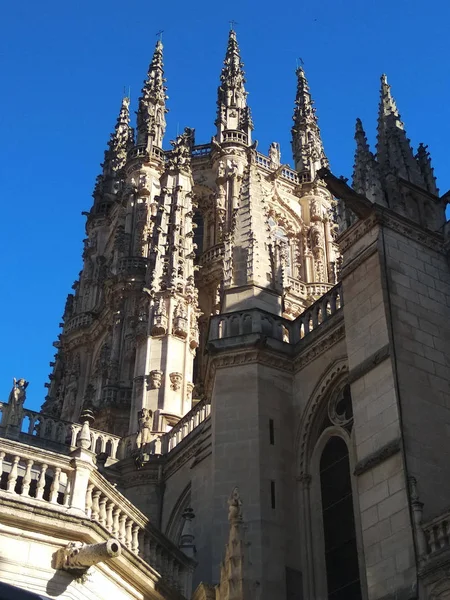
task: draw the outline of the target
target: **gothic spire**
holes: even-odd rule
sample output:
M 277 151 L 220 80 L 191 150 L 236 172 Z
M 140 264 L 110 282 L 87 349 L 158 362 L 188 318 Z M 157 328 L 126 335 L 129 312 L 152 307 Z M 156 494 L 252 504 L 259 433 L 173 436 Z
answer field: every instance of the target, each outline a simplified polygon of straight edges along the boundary
M 297 90 L 293 117 L 294 125 L 292 128 L 292 144 L 293 156 L 296 170 L 301 174 L 306 175 L 312 182 L 315 178 L 317 172 L 320 168 L 328 166 L 328 161 L 325 155 L 317 119 L 307 80 L 303 68 L 299 67 L 296 71 L 297 79 Z
M 387 77 L 383 74 L 381 77 L 381 91 L 379 108 L 378 127 L 377 160 L 385 177 L 390 172 L 422 187 L 426 187 L 417 162 L 414 157 L 410 142 L 406 135 L 403 122 L 402 122 L 394 99 L 391 93 L 390 86 L 387 81 Z
M 218 99 L 217 104 L 218 108 L 216 124 L 218 129 L 217 136 L 217 141 L 222 142 L 231 140 L 250 145 L 251 141 L 250 136 L 253 129 L 253 125 L 249 108 L 246 101 L 247 95 L 245 88 L 245 76 L 235 31 L 231 29 L 229 35 L 227 50 L 220 78 L 220 84 L 218 90 Z M 243 132 L 246 136 L 226 136 L 227 131 L 238 131 Z
M 417 153 L 415 157 L 417 161 L 425 182 L 428 191 L 433 194 L 437 196 L 439 195 L 439 191 L 436 185 L 436 179 L 434 175 L 434 170 L 431 164 L 431 159 L 430 154 L 427 149 L 429 147 L 420 142 Z
M 149 149 L 151 145 L 161 148 L 166 125 L 165 116 L 167 110 L 165 104 L 166 98 L 167 100 L 163 66 L 163 47 L 162 42 L 158 40 L 148 71 L 147 79 L 144 81 L 137 114 L 137 146 L 144 145 Z
M 370 149 L 364 129 L 361 121 L 358 117 L 356 124 L 355 138 L 356 142 L 355 161 L 353 175 L 353 189 L 373 201 L 381 202 L 383 197 L 379 173 L 379 168 L 374 155 Z
M 105 152 L 105 157 L 103 165 L 103 171 L 105 175 L 113 175 L 124 166 L 127 152 L 134 142 L 134 134 L 133 130 L 130 126 L 130 116 L 129 109 L 130 99 L 125 96 L 122 101 L 120 110 L 114 132 L 111 135 L 108 144 L 108 148 Z

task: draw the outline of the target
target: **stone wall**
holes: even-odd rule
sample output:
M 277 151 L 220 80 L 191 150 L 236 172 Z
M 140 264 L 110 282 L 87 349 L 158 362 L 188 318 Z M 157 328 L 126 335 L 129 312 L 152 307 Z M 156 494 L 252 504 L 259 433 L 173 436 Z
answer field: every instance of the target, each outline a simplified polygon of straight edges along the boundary
M 420 499 L 424 504 L 424 518 L 429 518 L 442 511 L 449 505 L 450 489 L 450 466 L 445 449 L 448 445 L 450 425 L 450 271 L 440 238 L 409 228 L 407 236 L 391 229 L 385 229 L 384 236 L 388 272 L 389 302 L 392 313 L 393 347 L 395 354 L 407 465 L 409 474 L 417 478 Z

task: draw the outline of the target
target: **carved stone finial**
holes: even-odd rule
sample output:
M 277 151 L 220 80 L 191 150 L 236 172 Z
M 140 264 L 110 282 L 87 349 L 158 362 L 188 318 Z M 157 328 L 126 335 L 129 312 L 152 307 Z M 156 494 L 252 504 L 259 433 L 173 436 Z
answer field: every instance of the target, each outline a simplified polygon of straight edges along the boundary
M 228 519 L 231 524 L 237 524 L 242 522 L 242 502 L 239 493 L 238 487 L 235 487 L 232 492 L 228 500 L 229 511 L 228 512 Z
M 90 450 L 91 444 L 90 425 L 94 422 L 95 418 L 93 413 L 90 409 L 85 409 L 80 416 L 80 421 L 82 424 L 82 428 L 77 441 L 77 446 L 86 450 Z
M 195 517 L 194 511 L 191 507 L 187 507 L 183 512 L 182 517 L 184 521 L 182 532 L 180 539 L 179 547 L 188 557 L 193 557 L 195 553 L 195 546 L 194 542 L 195 538 L 193 530 L 193 524 L 192 522 Z
M 189 171 L 190 169 L 191 157 L 191 153 L 194 142 L 195 130 L 190 128 L 185 128 L 184 133 L 178 136 L 175 140 L 170 142 L 172 146 L 172 150 L 169 154 L 167 160 L 167 167 L 170 169 L 179 169 Z

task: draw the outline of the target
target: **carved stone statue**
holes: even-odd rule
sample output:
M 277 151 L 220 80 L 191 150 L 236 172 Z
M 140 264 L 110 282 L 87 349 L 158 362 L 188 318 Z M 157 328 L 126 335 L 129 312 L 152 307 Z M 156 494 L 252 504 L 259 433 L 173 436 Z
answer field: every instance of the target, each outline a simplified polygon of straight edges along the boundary
M 242 521 L 242 502 L 240 498 L 239 491 L 237 487 L 235 487 L 232 492 L 228 500 L 228 504 L 229 508 L 228 517 L 230 524 L 235 524 Z
M 281 156 L 280 145 L 276 142 L 272 142 L 269 149 L 269 158 L 271 163 L 273 167 L 279 167 L 281 163 Z
M 23 379 L 19 379 L 13 378 L 13 387 L 11 391 L 9 396 L 9 400 L 8 400 L 10 404 L 19 405 L 23 405 L 26 398 L 26 389 L 30 383 Z
M 225 166 L 223 161 L 219 161 L 218 165 L 217 174 L 218 178 L 223 178 L 225 175 Z
M 9 414 L 8 419 L 9 425 L 15 426 L 19 425 L 20 418 L 23 405 L 26 398 L 26 389 L 29 383 L 24 379 L 19 379 L 13 378 L 13 387 L 9 395 Z
M 144 408 L 138 412 L 138 417 L 139 431 L 136 440 L 136 444 L 139 449 L 144 446 L 151 441 L 151 437 L 152 421 L 153 413 L 150 409 Z

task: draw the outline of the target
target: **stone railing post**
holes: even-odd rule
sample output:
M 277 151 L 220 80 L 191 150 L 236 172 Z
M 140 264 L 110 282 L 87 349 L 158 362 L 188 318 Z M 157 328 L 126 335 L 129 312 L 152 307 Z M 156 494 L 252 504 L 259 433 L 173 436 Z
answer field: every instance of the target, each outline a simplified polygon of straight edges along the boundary
M 86 512 L 86 499 L 90 475 L 95 468 L 93 459 L 95 454 L 90 451 L 91 442 L 90 429 L 89 424 L 93 422 L 94 417 L 91 411 L 84 411 L 80 417 L 81 422 L 83 423 L 79 437 L 77 441 L 77 448 L 71 452 L 72 459 L 70 464 L 74 468 L 69 505 L 71 509 L 82 512 L 84 515 Z

